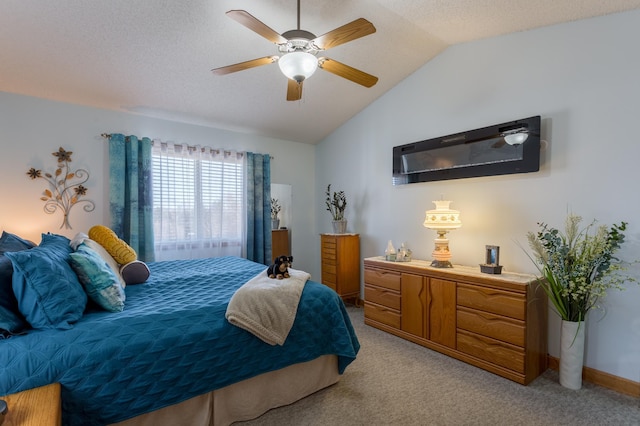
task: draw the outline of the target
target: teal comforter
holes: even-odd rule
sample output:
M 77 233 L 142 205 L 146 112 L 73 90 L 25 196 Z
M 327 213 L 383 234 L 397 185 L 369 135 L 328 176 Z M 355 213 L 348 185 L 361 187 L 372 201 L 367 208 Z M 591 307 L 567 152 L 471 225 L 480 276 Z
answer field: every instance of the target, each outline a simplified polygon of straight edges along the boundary
M 220 258 L 149 263 L 151 274 L 147 283 L 127 286 L 125 310 L 119 314 L 96 310 L 88 311 L 71 330 L 31 330 L 27 334 L 0 341 L 0 396 L 55 382 L 62 384 L 63 423 L 67 425 L 100 425 L 121 421 L 263 373 L 328 354 L 338 354 L 340 374 L 354 360 L 359 349 L 359 344 L 341 299 L 326 286 L 310 281 L 305 285 L 294 324 L 284 346 L 270 346 L 246 331 L 230 324 L 224 317 L 229 300 L 237 288 L 263 270 L 265 266 L 241 258 L 224 257 Z

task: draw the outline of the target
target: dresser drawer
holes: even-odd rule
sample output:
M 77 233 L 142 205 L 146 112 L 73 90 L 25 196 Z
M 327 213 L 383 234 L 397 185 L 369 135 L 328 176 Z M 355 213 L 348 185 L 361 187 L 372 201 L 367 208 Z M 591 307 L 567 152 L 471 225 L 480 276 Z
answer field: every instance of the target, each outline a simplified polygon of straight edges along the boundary
M 365 285 L 365 300 L 393 309 L 400 310 L 401 296 L 398 292 L 391 290 L 383 288 Z
M 327 285 L 331 284 L 333 289 L 334 288 L 337 282 L 337 275 L 334 273 L 330 273 L 323 270 L 322 273 L 322 283 Z
M 337 239 L 335 236 L 327 235 L 326 234 L 321 236 L 321 241 L 323 246 L 328 246 L 333 245 L 334 249 L 337 244 Z
M 367 284 L 371 284 L 376 286 L 381 287 L 387 288 L 393 290 L 400 291 L 401 275 L 398 273 L 374 269 L 365 269 L 364 274 L 364 282 Z
M 323 263 L 329 263 L 335 265 L 337 262 L 337 252 L 335 251 L 324 251 L 323 249 L 322 253 L 322 257 L 321 258 Z
M 463 306 L 510 317 L 521 320 L 525 320 L 526 314 L 526 309 L 525 296 L 520 294 L 484 287 L 462 284 L 458 284 L 457 293 L 457 305 Z
M 329 263 L 335 264 L 337 259 L 337 256 L 336 251 L 326 250 L 322 249 L 322 260 L 325 262 L 331 262 Z
M 321 266 L 323 275 L 325 273 L 336 275 L 337 268 L 335 264 L 326 262 L 323 261 Z
M 321 245 L 322 257 L 325 258 L 329 257 L 335 260 L 337 251 L 337 242 L 335 238 L 323 237 Z
M 398 329 L 400 328 L 401 316 L 399 312 L 395 310 L 391 309 L 369 302 L 365 300 L 364 311 L 364 317 L 385 324 Z
M 322 284 L 326 285 L 328 287 L 337 292 L 337 286 L 335 282 L 335 277 L 333 277 L 333 280 L 327 279 L 326 280 L 324 274 L 323 277 Z
M 492 363 L 520 373 L 524 373 L 525 359 L 525 354 L 524 349 L 512 346 L 497 340 L 464 331 L 459 329 L 457 333 L 457 350 Z
M 457 311 L 457 327 L 475 333 L 519 346 L 524 347 L 525 343 L 525 331 L 524 322 L 510 318 L 468 308 L 459 307 Z

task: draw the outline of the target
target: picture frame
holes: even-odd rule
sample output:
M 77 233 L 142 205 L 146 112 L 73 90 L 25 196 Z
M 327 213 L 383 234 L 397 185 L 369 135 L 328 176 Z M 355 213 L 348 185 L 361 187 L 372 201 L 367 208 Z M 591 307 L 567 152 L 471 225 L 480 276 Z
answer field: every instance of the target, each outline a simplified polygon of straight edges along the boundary
M 502 267 L 499 263 L 499 257 L 500 247 L 495 245 L 485 245 L 485 264 L 480 264 L 481 272 L 491 274 L 501 274 Z

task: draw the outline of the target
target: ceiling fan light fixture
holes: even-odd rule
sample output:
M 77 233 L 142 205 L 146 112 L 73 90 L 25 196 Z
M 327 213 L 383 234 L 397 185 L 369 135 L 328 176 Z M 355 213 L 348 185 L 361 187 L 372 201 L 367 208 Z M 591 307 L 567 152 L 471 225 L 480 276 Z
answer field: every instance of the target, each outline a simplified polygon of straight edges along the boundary
M 278 60 L 278 64 L 283 74 L 288 78 L 300 83 L 314 74 L 318 66 L 318 60 L 313 54 L 301 51 L 294 51 L 284 55 Z

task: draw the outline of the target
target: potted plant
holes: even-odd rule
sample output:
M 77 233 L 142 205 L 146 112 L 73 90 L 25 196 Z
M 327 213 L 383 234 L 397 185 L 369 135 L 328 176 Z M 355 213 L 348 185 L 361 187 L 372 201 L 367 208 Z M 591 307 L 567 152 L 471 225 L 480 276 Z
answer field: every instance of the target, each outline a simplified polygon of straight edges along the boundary
M 276 230 L 279 229 L 279 213 L 281 210 L 281 205 L 279 204 L 279 200 L 275 198 L 271 198 L 271 224 L 272 230 Z
M 539 223 L 540 230 L 536 233 L 530 231 L 527 235 L 529 245 L 533 252 L 533 256 L 529 255 L 542 275 L 541 285 L 562 320 L 560 358 L 560 382 L 563 386 L 573 389 L 580 389 L 582 381 L 582 374 L 584 350 L 585 318 L 590 309 L 597 307 L 598 301 L 604 297 L 608 289 L 622 290 L 625 282 L 637 281 L 623 273 L 625 269 L 620 260 L 614 255 L 624 241 L 625 222 L 609 227 L 602 225 L 595 227 L 595 221 L 584 228 L 580 228 L 581 216 L 569 214 L 566 219 L 564 233 L 543 223 Z
M 344 218 L 344 214 L 347 204 L 346 196 L 344 191 L 335 192 L 331 193 L 331 184 L 329 184 L 326 191 L 326 203 L 327 209 L 331 214 L 334 233 L 341 234 L 346 232 L 346 228 L 347 222 Z

